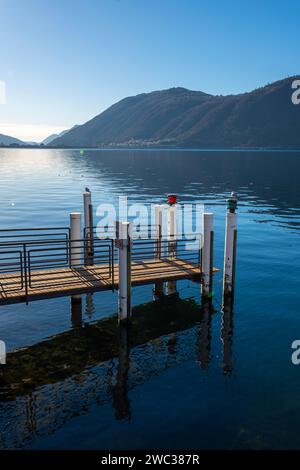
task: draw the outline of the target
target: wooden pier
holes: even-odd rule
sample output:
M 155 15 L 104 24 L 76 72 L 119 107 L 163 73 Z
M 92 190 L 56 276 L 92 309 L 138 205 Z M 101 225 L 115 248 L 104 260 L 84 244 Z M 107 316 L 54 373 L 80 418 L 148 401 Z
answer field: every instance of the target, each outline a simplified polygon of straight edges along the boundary
M 154 297 L 159 297 L 165 293 L 169 295 L 176 293 L 176 281 L 189 279 L 200 282 L 202 297 L 212 299 L 213 274 L 220 270 L 213 267 L 214 213 L 202 213 L 202 232 L 197 234 L 179 234 L 179 206 L 174 195 L 169 195 L 167 208 L 162 204 L 154 206 L 154 224 L 140 227 L 140 231 L 132 236 L 132 222 L 114 220 L 114 226 L 100 226 L 101 237 L 97 231 L 100 228 L 93 225 L 91 193 L 87 190 L 84 194 L 84 226 L 82 227 L 80 212 L 70 213 L 70 224 L 66 227 L 0 229 L 0 305 L 38 300 L 71 295 L 75 302 L 80 294 L 108 290 L 118 290 L 119 318 L 121 322 L 130 319 L 132 307 L 131 302 L 131 287 L 146 284 L 154 284 Z M 228 200 L 226 234 L 226 247 L 224 259 L 225 284 L 224 292 L 233 296 L 235 265 L 236 227 L 236 198 L 233 192 Z M 164 223 L 167 223 L 167 233 L 163 234 Z
M 103 264 L 99 265 L 85 266 L 76 268 L 66 267 L 63 268 L 31 272 L 32 285 L 14 290 L 6 288 L 6 286 L 17 286 L 20 282 L 20 273 L 16 274 L 2 274 L 0 277 L 0 304 L 5 304 L 32 301 L 63 296 L 74 295 L 89 292 L 93 292 L 118 289 L 119 284 L 118 271 L 118 263 L 114 267 L 114 274 L 109 275 L 110 268 L 108 264 Z M 131 285 L 133 286 L 186 279 L 201 280 L 201 274 L 199 266 L 184 260 L 175 258 L 162 260 L 158 259 L 151 259 L 139 262 L 133 262 L 131 266 Z M 214 272 L 219 271 L 215 267 Z

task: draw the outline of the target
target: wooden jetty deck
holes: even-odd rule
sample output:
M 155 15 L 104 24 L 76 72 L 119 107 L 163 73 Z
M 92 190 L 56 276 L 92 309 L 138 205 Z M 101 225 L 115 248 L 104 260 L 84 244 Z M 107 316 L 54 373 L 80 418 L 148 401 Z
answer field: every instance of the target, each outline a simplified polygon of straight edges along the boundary
M 24 302 L 83 293 L 117 289 L 119 284 L 118 273 L 118 264 L 115 263 L 113 273 L 110 266 L 106 264 L 98 264 L 100 265 L 84 266 L 75 268 L 67 267 L 49 270 L 31 271 L 30 280 L 26 288 L 21 283 L 21 273 L 1 274 L 0 279 L 0 304 L 4 304 Z M 138 262 L 132 262 L 131 267 L 131 285 L 134 286 L 166 281 L 187 279 L 200 280 L 201 274 L 199 265 L 190 262 L 183 259 L 171 258 L 173 259 L 164 258 L 166 259 L 151 259 Z M 215 267 L 214 272 L 219 271 Z M 14 290 L 10 288 L 13 284 Z
M 83 293 L 118 289 L 120 321 L 129 319 L 131 308 L 131 286 L 147 284 L 156 284 L 155 295 L 160 296 L 163 291 L 161 283 L 189 279 L 201 281 L 201 293 L 204 298 L 212 298 L 213 273 L 220 270 L 213 267 L 214 213 L 204 212 L 202 216 L 202 232 L 182 233 L 182 215 L 174 195 L 168 195 L 168 206 L 161 204 L 154 205 L 151 215 L 151 223 L 144 225 L 115 219 L 111 225 L 99 226 L 93 224 L 93 209 L 90 192 L 87 188 L 83 194 L 84 208 L 84 229 L 82 234 L 81 212 L 71 212 L 69 226 L 0 229 L 0 304 L 24 302 L 62 296 L 75 296 Z M 233 192 L 227 202 L 223 287 L 224 298 L 233 299 L 236 260 L 237 218 L 236 210 L 237 204 L 236 197 Z M 169 282 L 167 289 L 168 295 L 176 291 L 176 283 Z

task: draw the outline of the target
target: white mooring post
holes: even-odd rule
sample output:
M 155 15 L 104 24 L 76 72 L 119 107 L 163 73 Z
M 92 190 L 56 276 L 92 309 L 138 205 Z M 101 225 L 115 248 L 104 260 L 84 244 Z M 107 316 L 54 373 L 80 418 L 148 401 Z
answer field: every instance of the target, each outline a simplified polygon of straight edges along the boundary
M 212 297 L 213 266 L 213 240 L 214 236 L 213 225 L 213 220 L 214 216 L 213 213 L 203 213 L 202 224 L 202 293 L 203 297 L 210 298 Z
M 154 236 L 157 241 L 156 248 L 156 257 L 161 259 L 164 255 L 164 249 L 162 243 L 163 220 L 164 205 L 155 205 L 154 210 Z
M 163 222 L 163 218 L 164 206 L 162 205 L 155 205 L 154 210 L 154 238 L 156 239 L 155 258 L 159 259 L 163 258 L 164 254 L 164 249 L 162 241 Z M 154 300 L 161 298 L 164 294 L 164 283 L 161 281 L 154 283 L 153 296 Z
M 130 232 L 131 224 L 128 222 L 117 221 L 117 244 L 119 255 L 118 266 L 119 278 L 118 301 L 119 323 L 129 322 L 131 315 L 131 243 Z
M 81 238 L 82 240 L 81 229 L 81 213 L 74 212 L 70 214 L 70 266 L 73 267 L 77 266 L 81 264 L 81 253 L 82 243 Z
M 236 211 L 237 207 L 237 199 L 234 193 L 232 192 L 230 197 L 227 202 L 226 222 L 225 239 L 224 263 L 223 282 L 223 298 L 224 300 L 232 298 L 234 293 L 235 270 L 236 258 L 237 227 L 237 215 Z
M 71 213 L 70 216 L 70 267 L 78 267 L 81 263 L 81 252 L 82 244 L 81 240 L 82 236 L 81 231 L 81 213 Z M 82 307 L 82 300 L 81 295 L 72 295 L 71 298 L 72 326 L 79 326 L 81 316 L 80 312 Z
M 176 240 L 178 233 L 178 207 L 176 204 L 177 200 L 177 196 L 173 195 L 168 195 L 168 205 L 169 203 L 168 213 L 168 258 L 175 258 L 176 252 Z M 172 295 L 177 293 L 176 285 L 176 281 L 168 281 L 166 285 L 167 285 L 167 295 Z

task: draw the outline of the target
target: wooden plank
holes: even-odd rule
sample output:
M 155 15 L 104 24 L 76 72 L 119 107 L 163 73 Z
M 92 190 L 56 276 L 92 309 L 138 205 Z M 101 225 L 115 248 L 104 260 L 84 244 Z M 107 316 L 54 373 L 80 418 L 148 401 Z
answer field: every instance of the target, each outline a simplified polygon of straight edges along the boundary
M 32 272 L 30 279 L 30 284 L 27 297 L 25 295 L 25 288 L 13 291 L 8 291 L 14 287 L 21 287 L 21 279 L 20 275 L 12 274 L 1 275 L 0 304 L 11 303 L 54 297 L 70 295 L 78 293 L 108 290 L 118 286 L 118 265 L 114 265 L 114 280 L 109 265 L 95 265 L 87 267 L 71 268 L 68 267 L 64 268 Z M 151 259 L 138 262 L 132 262 L 132 286 L 153 283 L 158 281 L 177 280 L 191 278 L 200 278 L 201 274 L 198 266 L 182 259 Z M 214 271 L 219 271 L 215 267 Z

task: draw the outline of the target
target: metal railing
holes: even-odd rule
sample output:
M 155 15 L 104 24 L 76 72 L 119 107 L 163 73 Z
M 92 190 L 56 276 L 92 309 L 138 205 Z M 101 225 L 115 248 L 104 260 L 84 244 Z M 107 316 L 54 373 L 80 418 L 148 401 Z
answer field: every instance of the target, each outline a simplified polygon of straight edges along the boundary
M 186 235 L 182 237 L 157 238 L 148 240 L 141 239 L 141 240 L 136 239 L 132 240 L 132 248 L 131 252 L 132 268 L 131 266 L 132 280 L 136 276 L 147 276 L 155 273 L 159 274 L 162 270 L 162 264 L 158 262 L 163 261 L 163 270 L 164 274 L 175 274 L 178 269 L 178 260 L 182 269 L 194 267 L 199 267 L 199 274 L 201 271 L 202 258 L 201 239 L 201 234 L 195 234 L 190 237 Z M 142 274 L 139 266 L 142 262 L 146 268 Z
M 28 288 L 27 267 L 28 263 L 27 256 L 27 246 L 32 243 L 49 243 L 56 240 L 62 240 L 66 243 L 70 236 L 70 227 L 39 227 L 37 228 L 26 228 L 4 229 L 0 229 L 0 292 L 5 293 L 10 293 L 24 290 L 27 294 Z
M 70 239 L 70 227 L 53 227 L 49 228 L 41 227 L 36 228 L 0 229 L 0 245 L 7 243 L 11 243 L 16 241 L 19 243 L 25 243 L 30 241 L 48 239 Z
M 114 262 L 113 258 L 114 240 L 101 240 L 95 239 L 93 245 L 93 254 L 89 257 L 87 265 L 85 250 L 86 238 L 81 240 L 53 241 L 49 243 L 31 244 L 26 248 L 28 268 L 28 281 L 30 289 L 40 289 L 46 287 L 66 286 L 81 284 L 85 281 L 94 285 L 98 281 L 111 281 L 112 285 L 114 284 Z M 74 279 L 74 271 L 78 277 Z M 77 244 L 74 249 L 71 244 Z M 71 257 L 71 248 L 72 250 L 72 260 Z
M 60 287 L 74 287 L 85 282 L 95 287 L 99 281 L 106 282 L 114 288 L 114 240 L 94 240 L 93 247 L 93 256 L 87 259 L 85 255 L 85 239 L 72 241 L 68 238 L 58 239 L 31 240 L 27 242 L 11 242 L 7 240 L 0 243 L 0 287 L 2 295 L 24 290 L 27 297 L 29 288 L 33 290 Z M 72 249 L 72 263 L 71 260 L 71 247 Z M 76 244 L 75 248 L 71 245 Z
M 6 292 L 10 292 L 21 291 L 24 289 L 24 276 L 25 272 L 24 265 L 25 260 L 24 251 L 24 245 L 12 244 L 11 246 L 4 244 L 6 245 L 0 245 L 0 287 L 2 293 Z
M 42 290 L 50 287 L 55 290 L 84 284 L 96 288 L 100 281 L 107 284 L 113 291 L 115 284 L 115 265 L 118 261 L 118 250 L 114 239 L 115 227 L 107 227 L 107 238 L 100 239 L 96 236 L 97 227 L 88 228 L 84 232 L 84 237 L 80 240 L 70 240 L 69 228 L 57 227 L 56 228 L 18 229 L 0 230 L 0 287 L 2 295 L 24 290 L 26 297 L 29 290 Z M 135 230 L 131 246 L 131 270 L 132 278 L 158 274 L 162 269 L 162 265 L 159 261 L 164 262 L 162 271 L 166 274 L 175 273 L 180 262 L 181 269 L 193 267 L 199 267 L 200 273 L 202 261 L 201 234 L 195 234 L 188 236 L 163 238 L 159 226 L 152 226 L 148 227 L 140 225 Z M 141 265 L 147 269 L 141 270 Z

